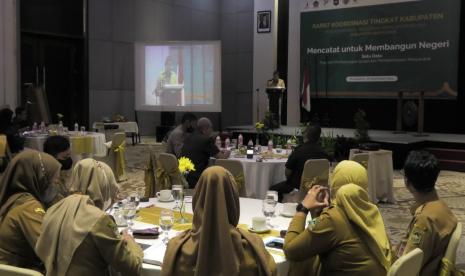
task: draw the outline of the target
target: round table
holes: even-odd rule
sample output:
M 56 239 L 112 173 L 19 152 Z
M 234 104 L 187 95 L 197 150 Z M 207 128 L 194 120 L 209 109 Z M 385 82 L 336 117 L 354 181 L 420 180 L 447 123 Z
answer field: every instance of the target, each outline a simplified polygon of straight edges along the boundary
M 79 133 L 81 132 L 70 131 L 67 136 L 69 137 L 71 146 L 71 150 L 73 155 L 105 156 L 107 151 L 105 144 L 105 137 L 103 133 L 91 132 L 87 132 L 84 134 Z M 24 146 L 28 148 L 34 149 L 39 151 L 43 151 L 44 144 L 46 140 L 49 136 L 48 134 L 41 134 L 37 133 L 32 135 L 24 135 L 25 141 Z
M 260 199 L 264 198 L 270 186 L 286 180 L 285 175 L 285 165 L 287 161 L 287 158 L 273 159 L 265 159 L 260 162 L 257 162 L 257 155 L 254 155 L 253 159 L 231 157 L 230 160 L 238 160 L 242 163 L 244 170 L 244 177 L 246 189 L 246 193 L 247 197 Z
M 257 199 L 245 198 L 240 198 L 240 215 L 239 224 L 244 224 L 251 225 L 252 217 L 263 216 L 262 209 L 262 201 Z M 282 204 L 278 203 L 276 210 L 276 216 L 271 219 L 271 223 L 274 225 L 276 230 L 287 230 L 289 224 L 292 219 L 279 215 L 282 209 Z M 278 250 L 271 250 L 270 252 L 275 260 L 278 270 L 278 275 L 287 275 L 289 267 L 289 265 L 282 253 L 277 255 Z M 136 242 L 149 245 L 157 245 L 157 248 L 160 248 L 160 253 L 163 254 L 166 247 L 163 245 L 161 237 L 157 239 L 136 239 Z M 144 263 L 143 266 L 142 275 L 160 275 L 161 271 L 161 267 L 160 266 Z M 154 204 L 158 207 L 170 209 L 174 207 L 174 202 L 164 203 L 160 202 L 155 198 L 150 198 L 149 202 L 139 203 L 141 208 Z M 135 221 L 134 229 L 142 229 L 154 226 L 151 224 Z M 191 203 L 186 203 L 186 212 L 192 214 L 192 207 Z M 176 235 L 175 231 L 171 231 L 170 236 L 172 237 Z M 148 257 L 146 254 L 144 258 Z M 157 222 L 153 222 L 155 225 Z

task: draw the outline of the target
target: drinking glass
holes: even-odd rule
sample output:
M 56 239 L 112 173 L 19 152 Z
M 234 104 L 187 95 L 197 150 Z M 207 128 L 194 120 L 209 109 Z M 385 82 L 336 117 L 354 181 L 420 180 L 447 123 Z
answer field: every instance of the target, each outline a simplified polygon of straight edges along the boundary
M 181 185 L 172 185 L 172 191 L 173 197 L 175 201 L 175 208 L 174 206 L 173 210 L 180 210 L 181 208 L 179 204 L 182 199 L 183 193 L 183 186 Z
M 136 214 L 136 205 L 134 201 L 126 201 L 123 205 L 123 216 L 127 223 L 128 227 L 128 233 L 132 235 L 132 232 L 133 220 Z
M 262 210 L 267 222 L 268 227 L 273 228 L 273 226 L 271 223 L 271 217 L 273 217 L 274 216 L 277 203 L 276 199 L 274 195 L 275 194 L 267 194 L 263 202 Z
M 139 192 L 131 192 L 128 198 L 126 199 L 130 202 L 134 202 L 134 203 L 136 207 L 136 209 L 138 208 L 140 201 L 140 197 L 138 193 Z
M 266 195 L 273 195 L 276 202 L 277 204 L 278 200 L 278 192 L 276 191 L 270 190 L 268 191 L 267 191 Z
M 159 224 L 164 233 L 164 236 L 163 241 L 165 245 L 168 243 L 169 239 L 169 232 L 171 229 L 174 223 L 174 215 L 172 211 L 171 210 L 163 209 L 162 211 L 161 209 L 160 215 Z
M 145 189 L 147 188 L 143 187 L 138 187 L 136 190 L 139 196 L 139 198 L 144 198 L 145 196 Z

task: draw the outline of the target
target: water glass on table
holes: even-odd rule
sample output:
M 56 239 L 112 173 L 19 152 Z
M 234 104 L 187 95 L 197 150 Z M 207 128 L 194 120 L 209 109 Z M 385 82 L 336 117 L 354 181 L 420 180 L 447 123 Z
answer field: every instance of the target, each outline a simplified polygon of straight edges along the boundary
M 126 201 L 123 205 L 123 216 L 128 226 L 128 233 L 132 235 L 132 228 L 134 224 L 133 221 L 134 217 L 135 218 L 137 207 L 134 201 Z
M 183 186 L 181 185 L 172 185 L 172 194 L 175 201 L 175 208 L 174 206 L 173 210 L 180 210 L 181 208 L 179 204 L 182 199 L 183 195 Z
M 132 191 L 127 199 L 127 201 L 131 202 L 135 202 L 134 203 L 136 207 L 136 209 L 138 208 L 140 201 L 140 197 L 137 191 L 133 192 Z
M 277 202 L 276 198 L 275 198 L 274 194 L 267 194 L 263 202 L 262 210 L 267 222 L 268 227 L 273 228 L 273 226 L 271 223 L 271 217 L 273 217 L 275 213 Z
M 170 210 L 161 210 L 160 214 L 159 223 L 160 228 L 163 230 L 164 234 L 163 243 L 166 245 L 168 243 L 169 239 L 169 232 L 173 226 L 174 222 L 174 215 L 172 211 Z
M 267 196 L 270 195 L 271 197 L 271 194 L 274 198 L 277 204 L 278 200 L 278 193 L 277 191 L 269 190 L 269 192 L 268 190 L 266 194 Z

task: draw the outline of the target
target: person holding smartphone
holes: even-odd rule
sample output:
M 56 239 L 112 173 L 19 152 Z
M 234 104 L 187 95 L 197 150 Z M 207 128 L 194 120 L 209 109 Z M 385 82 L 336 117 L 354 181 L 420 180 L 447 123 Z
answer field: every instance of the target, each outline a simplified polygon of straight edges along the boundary
M 327 187 L 316 185 L 311 188 L 305 198 L 297 207 L 297 211 L 289 227 L 285 237 L 284 250 L 287 259 L 291 261 L 290 270 L 290 275 L 386 275 L 391 263 L 391 254 L 390 245 L 381 215 L 376 205 L 370 202 L 367 192 L 367 173 L 365 168 L 356 162 L 350 161 L 343 161 L 335 169 L 330 187 L 333 194 L 332 202 L 330 204 L 330 193 Z M 305 230 L 306 218 L 310 211 L 315 216 Z

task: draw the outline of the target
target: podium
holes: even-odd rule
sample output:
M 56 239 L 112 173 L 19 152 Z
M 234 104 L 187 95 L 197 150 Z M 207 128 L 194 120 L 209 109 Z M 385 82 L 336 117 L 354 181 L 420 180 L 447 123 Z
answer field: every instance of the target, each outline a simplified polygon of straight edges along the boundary
M 183 84 L 167 84 L 162 87 L 159 98 L 159 105 L 174 106 L 184 106 L 185 102 L 183 90 Z
M 285 89 L 286 88 L 280 87 L 267 87 L 266 89 L 266 93 L 268 96 L 268 110 L 272 119 L 272 120 L 276 121 L 278 125 L 277 127 L 279 127 L 281 122 L 281 110 L 282 100 Z

